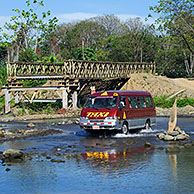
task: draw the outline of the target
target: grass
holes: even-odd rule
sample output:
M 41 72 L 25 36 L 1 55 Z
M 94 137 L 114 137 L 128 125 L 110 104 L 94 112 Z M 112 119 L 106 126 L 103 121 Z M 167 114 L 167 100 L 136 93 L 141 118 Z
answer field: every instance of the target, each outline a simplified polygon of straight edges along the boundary
M 155 105 L 157 106 L 155 107 L 166 108 L 171 108 L 173 106 L 175 99 L 176 98 L 169 99 L 171 100 L 165 100 L 169 97 L 167 96 L 163 95 L 165 96 L 157 97 L 153 97 Z M 177 107 L 184 107 L 188 105 L 193 106 L 194 106 L 194 98 L 185 98 L 181 99 L 177 99 Z

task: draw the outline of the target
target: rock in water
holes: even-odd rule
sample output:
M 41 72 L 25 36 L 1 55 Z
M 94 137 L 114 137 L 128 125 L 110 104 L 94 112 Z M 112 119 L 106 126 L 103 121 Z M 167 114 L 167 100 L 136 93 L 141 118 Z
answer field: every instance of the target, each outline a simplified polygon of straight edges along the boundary
M 165 135 L 164 138 L 165 141 L 170 141 L 174 140 L 174 137 L 170 135 Z
M 177 101 L 175 98 L 175 101 L 171 111 L 170 116 L 168 127 L 168 133 L 172 132 L 175 128 L 176 127 L 177 119 Z
M 16 160 L 20 159 L 18 160 L 22 161 L 24 158 L 24 154 L 21 150 L 13 149 L 9 149 L 3 152 L 3 157 L 4 155 L 5 160 L 10 162 Z
M 36 127 L 35 126 L 33 123 L 29 123 L 27 126 L 27 127 L 32 128 Z
M 151 143 L 149 142 L 145 142 L 144 147 L 148 148 L 152 147 Z
M 164 139 L 165 134 L 164 133 L 160 133 L 158 135 L 157 133 L 157 137 L 161 140 Z
M 177 131 L 171 131 L 173 132 L 169 132 L 168 135 L 175 136 L 179 135 L 179 132 Z

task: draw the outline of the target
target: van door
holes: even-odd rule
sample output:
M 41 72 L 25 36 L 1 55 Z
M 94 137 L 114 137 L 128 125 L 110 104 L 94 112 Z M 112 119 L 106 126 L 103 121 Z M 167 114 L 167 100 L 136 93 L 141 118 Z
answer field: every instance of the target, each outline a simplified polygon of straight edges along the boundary
M 118 117 L 120 117 L 120 119 L 126 120 L 127 118 L 127 113 L 129 110 L 126 98 L 126 96 L 120 96 L 119 100 L 118 111 Z
M 138 109 L 138 106 L 136 98 L 137 97 L 131 96 L 127 98 L 128 100 L 129 107 L 129 111 L 127 113 L 127 117 L 129 120 L 129 124 L 130 128 L 135 128 L 137 125 Z

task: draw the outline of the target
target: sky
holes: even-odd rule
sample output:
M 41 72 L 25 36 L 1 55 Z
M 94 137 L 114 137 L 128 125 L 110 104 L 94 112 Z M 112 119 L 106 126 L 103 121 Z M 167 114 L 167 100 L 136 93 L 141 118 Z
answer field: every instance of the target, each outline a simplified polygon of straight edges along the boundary
M 132 17 L 140 17 L 143 19 L 150 13 L 149 6 L 157 5 L 158 0 L 44 0 L 44 7 L 39 9 L 39 11 L 43 11 L 50 10 L 52 15 L 58 17 L 60 23 L 66 23 L 71 22 L 78 21 L 101 15 L 113 14 L 117 16 L 122 20 L 126 21 L 125 20 Z M 9 20 L 10 17 L 14 15 L 13 8 L 25 9 L 26 8 L 25 4 L 26 0 L 0 0 L 1 4 L 0 9 L 0 26 L 3 26 L 4 23 Z

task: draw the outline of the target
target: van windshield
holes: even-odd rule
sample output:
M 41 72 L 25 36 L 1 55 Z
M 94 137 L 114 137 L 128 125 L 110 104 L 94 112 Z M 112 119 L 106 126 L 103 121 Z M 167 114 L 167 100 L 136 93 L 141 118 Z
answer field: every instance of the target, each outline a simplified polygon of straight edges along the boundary
M 89 97 L 85 104 L 84 108 L 93 108 L 97 109 L 101 108 L 105 108 L 109 109 L 116 108 L 117 104 L 117 101 L 118 97 L 116 96 L 91 96 L 93 97 Z

